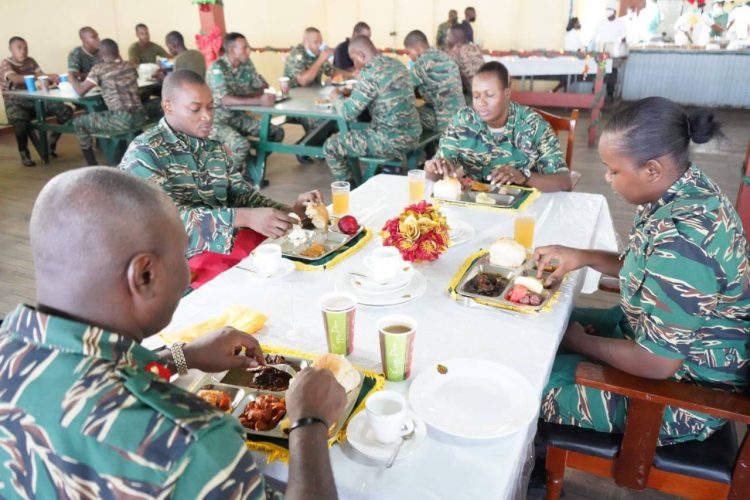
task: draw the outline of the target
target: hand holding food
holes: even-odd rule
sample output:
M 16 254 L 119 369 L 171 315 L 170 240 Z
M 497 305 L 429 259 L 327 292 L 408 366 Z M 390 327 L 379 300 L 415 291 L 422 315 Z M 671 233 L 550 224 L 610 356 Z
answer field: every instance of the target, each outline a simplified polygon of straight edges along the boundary
M 555 245 L 536 248 L 533 257 L 537 267 L 537 278 L 542 278 L 546 268 L 550 267 L 555 260 L 557 264 L 556 269 L 549 275 L 544 286 L 550 286 L 561 281 L 567 273 L 579 269 L 588 265 L 585 256 L 585 251 L 568 247 Z
M 235 209 L 235 227 L 247 227 L 265 236 L 272 238 L 278 238 L 284 235 L 292 227 L 293 221 L 286 212 L 277 209 L 264 207 L 265 208 L 241 208 Z
M 524 185 L 527 180 L 525 175 L 519 170 L 509 165 L 503 165 L 493 170 L 488 178 L 488 179 L 492 185 L 501 184 L 499 185 L 507 184 Z
M 458 169 L 454 163 L 443 158 L 437 157 L 426 162 L 424 168 L 427 178 L 434 181 L 448 177 L 458 177 Z
M 307 417 L 315 417 L 322 418 L 331 424 L 339 420 L 346 404 L 346 394 L 344 388 L 336 379 L 331 371 L 321 368 L 308 368 L 298 373 L 294 378 L 286 395 L 287 409 L 290 422 L 294 422 L 300 418 Z
M 224 371 L 233 368 L 248 367 L 250 368 L 265 364 L 261 347 L 255 337 L 230 326 L 226 326 L 220 329 L 209 332 L 186 344 L 183 349 L 188 368 L 195 368 L 208 373 L 214 373 Z

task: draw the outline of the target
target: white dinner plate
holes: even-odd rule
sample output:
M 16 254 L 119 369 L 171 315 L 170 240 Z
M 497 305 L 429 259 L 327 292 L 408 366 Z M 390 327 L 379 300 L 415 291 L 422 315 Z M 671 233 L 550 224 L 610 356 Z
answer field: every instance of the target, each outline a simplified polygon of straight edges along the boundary
M 351 275 L 345 274 L 339 277 L 336 282 L 336 289 L 340 291 L 351 293 L 357 298 L 358 304 L 370 306 L 392 306 L 407 303 L 422 296 L 426 289 L 426 279 L 419 271 L 413 270 L 413 276 L 406 287 L 385 293 L 364 291 L 359 288 L 355 288 L 352 284 Z
M 381 444 L 375 438 L 367 419 L 366 411 L 361 411 L 350 420 L 347 429 L 347 439 L 353 448 L 369 458 L 384 461 L 388 460 L 399 441 L 391 444 Z M 396 461 L 399 461 L 412 455 L 421 444 L 426 436 L 426 427 L 423 421 L 416 416 L 413 411 L 407 411 L 408 418 L 414 422 L 415 430 L 414 438 L 406 441 L 402 446 Z
M 452 246 L 456 246 L 466 242 L 475 236 L 475 230 L 473 226 L 462 220 L 451 217 L 449 224 L 450 225 L 449 234 L 450 241 Z
M 286 276 L 295 270 L 295 265 L 293 261 L 282 258 L 278 269 L 273 273 L 269 275 L 265 275 L 259 272 L 255 267 L 253 261 L 253 256 L 242 261 L 237 267 L 242 270 L 247 271 L 252 274 L 255 278 L 262 279 L 278 279 Z
M 432 366 L 418 375 L 412 383 L 409 392 L 410 403 L 415 413 L 429 425 L 447 434 L 462 438 L 478 440 L 498 438 L 512 434 L 525 427 L 537 415 L 539 403 L 535 396 L 535 392 L 527 380 L 515 370 L 491 361 L 475 359 L 457 359 L 439 363 L 448 369 L 445 374 L 438 373 L 437 366 Z

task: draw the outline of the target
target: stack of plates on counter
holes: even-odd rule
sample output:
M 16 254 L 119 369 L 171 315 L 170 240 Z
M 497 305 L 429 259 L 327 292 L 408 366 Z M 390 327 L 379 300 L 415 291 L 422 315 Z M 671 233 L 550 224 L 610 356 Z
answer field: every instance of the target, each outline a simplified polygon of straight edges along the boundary
M 385 282 L 377 281 L 369 276 L 366 270 L 347 273 L 337 280 L 336 289 L 354 294 L 359 304 L 373 306 L 392 306 L 407 303 L 423 295 L 426 289 L 426 280 L 424 276 L 410 265 L 406 263 L 394 277 Z

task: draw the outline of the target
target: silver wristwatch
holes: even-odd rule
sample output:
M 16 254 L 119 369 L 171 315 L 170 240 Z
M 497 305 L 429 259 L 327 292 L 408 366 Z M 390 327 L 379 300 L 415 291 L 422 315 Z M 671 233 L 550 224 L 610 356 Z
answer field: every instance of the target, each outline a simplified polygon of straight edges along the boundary
M 531 173 L 530 169 L 528 167 L 524 167 L 520 169 L 519 169 L 522 174 L 525 178 L 523 185 L 527 185 L 529 178 L 530 180 Z
M 178 342 L 171 344 L 169 348 L 171 352 L 175 366 L 179 375 L 184 375 L 188 373 L 188 368 L 186 360 L 184 354 L 183 348 L 186 344 L 183 342 Z

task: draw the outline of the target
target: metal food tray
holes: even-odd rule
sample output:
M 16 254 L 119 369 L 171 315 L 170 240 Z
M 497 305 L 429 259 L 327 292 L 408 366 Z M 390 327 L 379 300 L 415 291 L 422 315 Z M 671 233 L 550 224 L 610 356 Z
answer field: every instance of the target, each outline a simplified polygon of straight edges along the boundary
M 517 195 L 495 193 L 469 190 L 462 192 L 461 197 L 457 200 L 432 196 L 437 200 L 449 202 L 469 204 L 478 206 L 508 208 L 513 206 Z M 482 193 L 492 198 L 497 202 L 493 205 L 476 202 L 476 196 L 481 193 Z
M 225 379 L 233 377 L 232 372 L 243 369 L 235 369 L 215 374 L 204 374 L 196 381 L 190 382 L 186 389 L 197 394 L 198 389 L 213 388 L 227 391 L 232 399 L 231 414 L 237 418 L 243 413 L 247 405 L 261 395 L 268 394 L 281 398 L 285 397 L 287 391 L 271 391 L 224 383 Z M 347 403 L 341 417 L 328 436 L 334 436 L 339 432 L 348 419 L 355 405 L 361 391 L 364 376 L 360 373 L 360 383 L 346 395 Z M 244 428 L 247 434 L 273 438 L 280 438 L 285 439 L 289 436 L 285 432 L 289 424 L 286 414 L 273 429 L 266 431 L 258 431 L 248 428 Z M 303 369 L 311 364 L 309 359 L 283 355 L 288 363 L 284 363 L 295 372 Z M 179 381 L 177 385 L 184 386 Z M 269 365 L 273 366 L 284 366 L 282 365 Z
M 538 312 L 542 310 L 551 299 L 555 291 L 559 288 L 559 283 L 550 289 L 544 289 L 542 293 L 543 299 L 540 305 L 536 306 L 520 304 L 508 301 L 504 297 L 509 292 L 513 285 L 516 278 L 522 276 L 530 276 L 535 277 L 537 270 L 533 267 L 533 261 L 530 259 L 519 268 L 509 268 L 492 265 L 489 261 L 489 257 L 487 256 L 477 259 L 461 278 L 456 289 L 458 294 L 471 300 L 478 299 L 500 308 L 518 308 L 532 312 Z M 467 283 L 475 276 L 481 273 L 490 273 L 499 274 L 508 279 L 508 283 L 498 297 L 495 297 L 473 293 L 464 289 Z M 542 280 L 545 280 L 549 273 L 544 273 Z
M 335 226 L 329 226 L 328 231 L 316 230 L 306 230 L 314 233 L 313 237 L 305 244 L 296 247 L 288 240 L 287 236 L 274 240 L 268 240 L 268 243 L 275 243 L 281 246 L 283 256 L 291 257 L 308 262 L 313 262 L 326 257 L 344 246 L 364 231 L 364 226 L 360 225 L 358 231 L 352 235 L 348 235 L 337 230 L 331 228 Z M 313 242 L 320 242 L 326 251 L 318 257 L 309 257 L 300 254 L 300 251 L 308 247 Z

